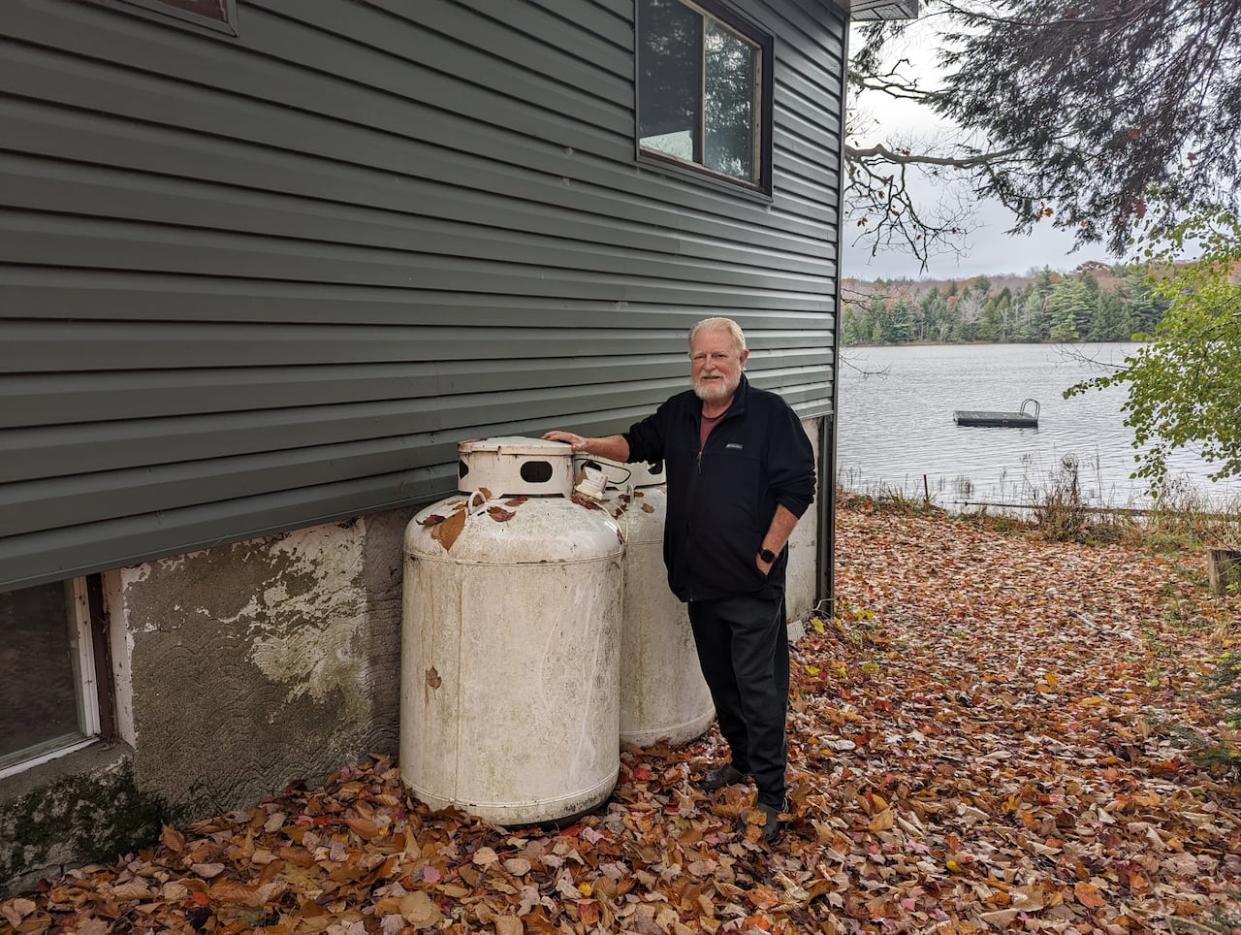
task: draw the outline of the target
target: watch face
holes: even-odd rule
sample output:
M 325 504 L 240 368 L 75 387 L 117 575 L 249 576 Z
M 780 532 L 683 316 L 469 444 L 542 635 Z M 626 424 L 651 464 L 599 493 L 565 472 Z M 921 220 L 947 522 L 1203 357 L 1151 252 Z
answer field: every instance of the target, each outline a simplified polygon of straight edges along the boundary
M 769 563 L 774 562 L 776 555 L 774 552 L 768 549 L 761 549 L 759 554 L 763 561 Z

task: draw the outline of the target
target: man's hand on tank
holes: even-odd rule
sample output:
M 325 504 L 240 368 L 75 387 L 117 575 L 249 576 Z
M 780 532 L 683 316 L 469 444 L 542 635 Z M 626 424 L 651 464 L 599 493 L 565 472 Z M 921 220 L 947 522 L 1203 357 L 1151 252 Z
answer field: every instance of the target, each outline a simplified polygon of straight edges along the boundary
M 545 433 L 542 437 L 543 439 L 568 443 L 574 452 L 581 452 L 586 450 L 587 446 L 587 439 L 581 436 L 571 433 L 557 430 L 553 430 Z

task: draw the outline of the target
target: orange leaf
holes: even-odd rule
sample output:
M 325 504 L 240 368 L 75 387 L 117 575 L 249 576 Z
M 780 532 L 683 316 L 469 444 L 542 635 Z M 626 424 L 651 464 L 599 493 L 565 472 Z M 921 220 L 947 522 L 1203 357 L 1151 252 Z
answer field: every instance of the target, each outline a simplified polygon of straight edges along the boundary
M 497 522 L 506 522 L 510 520 L 516 515 L 515 511 L 506 510 L 499 506 L 491 506 L 487 511 L 490 517 Z
M 360 837 L 364 839 L 369 840 L 378 836 L 380 832 L 379 826 L 374 822 L 364 818 L 346 818 L 345 823 Z
M 419 521 L 419 524 L 425 527 L 435 526 L 445 521 L 445 517 L 438 514 L 431 514 Z
M 1074 887 L 1074 893 L 1079 903 L 1088 908 L 1094 909 L 1104 906 L 1106 902 L 1097 887 L 1089 883 L 1083 882 L 1077 882 Z
M 432 530 L 432 537 L 442 545 L 446 551 L 450 550 L 464 528 L 467 514 L 463 511 L 455 513 L 436 526 Z
M 769 909 L 778 904 L 780 900 L 778 895 L 772 888 L 762 885 L 760 885 L 749 891 L 748 897 L 752 904 L 761 909 Z

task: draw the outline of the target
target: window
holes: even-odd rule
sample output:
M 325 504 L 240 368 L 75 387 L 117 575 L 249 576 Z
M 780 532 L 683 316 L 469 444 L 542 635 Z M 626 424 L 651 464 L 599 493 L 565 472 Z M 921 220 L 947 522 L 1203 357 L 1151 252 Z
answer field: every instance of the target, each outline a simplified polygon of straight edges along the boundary
M 93 625 L 87 578 L 81 578 L 0 593 L 0 778 L 83 745 L 101 733 L 101 713 L 96 662 L 96 629 Z
M 638 142 L 640 156 L 693 168 L 720 179 L 738 183 L 766 192 L 770 192 L 770 161 L 771 39 L 711 0 L 702 6 L 682 0 L 638 0 L 637 32 Z
M 110 0 L 121 5 L 120 9 L 138 7 L 164 17 L 168 17 L 209 29 L 235 36 L 237 32 L 236 0 Z

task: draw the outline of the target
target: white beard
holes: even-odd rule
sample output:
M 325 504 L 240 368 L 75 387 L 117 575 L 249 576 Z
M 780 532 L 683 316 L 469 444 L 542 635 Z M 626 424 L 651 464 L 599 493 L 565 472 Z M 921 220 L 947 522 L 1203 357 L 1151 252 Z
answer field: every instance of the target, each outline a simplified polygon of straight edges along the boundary
M 693 381 L 693 389 L 695 394 L 700 400 L 709 402 L 728 399 L 736 390 L 740 382 L 731 383 L 726 379 L 719 381 Z

